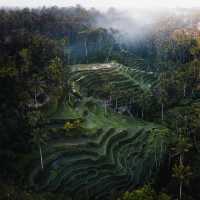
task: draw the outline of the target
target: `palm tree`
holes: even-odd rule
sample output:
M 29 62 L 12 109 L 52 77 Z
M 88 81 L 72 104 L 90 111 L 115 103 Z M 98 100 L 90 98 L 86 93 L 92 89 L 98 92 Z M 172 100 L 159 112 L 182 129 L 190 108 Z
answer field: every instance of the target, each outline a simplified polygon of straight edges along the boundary
M 189 179 L 190 178 L 192 174 L 190 166 L 184 166 L 183 164 L 179 164 L 178 166 L 176 163 L 172 170 L 173 172 L 173 177 L 174 177 L 178 180 L 179 184 L 179 200 L 182 200 L 182 188 L 184 183 L 188 183 Z
M 38 104 L 37 98 L 39 93 L 42 92 L 44 92 L 45 88 L 46 90 L 46 85 L 42 78 L 42 77 L 39 76 L 35 74 L 34 76 L 33 74 L 33 76 L 30 82 L 29 81 L 30 87 L 31 88 L 32 88 L 34 95 L 34 107 L 37 108 L 38 108 L 39 105 Z
M 161 160 L 162 152 L 163 154 L 163 149 L 165 149 L 167 145 L 168 144 L 164 142 L 168 140 L 166 140 L 169 135 L 169 130 L 165 128 L 160 129 L 162 128 L 156 129 L 154 128 L 150 130 L 150 141 L 153 145 L 153 146 L 155 161 L 156 166 L 161 164 L 157 162 L 160 160 Z M 161 157 L 159 158 L 161 159 L 157 159 L 157 156 Z M 161 152 L 158 154 L 156 153 Z
M 159 100 L 158 98 L 159 103 L 161 106 L 161 119 L 163 122 L 164 118 L 164 106 L 167 102 L 167 99 L 168 95 L 166 89 L 166 83 L 165 74 L 163 74 L 165 73 L 161 74 L 160 80 L 160 84 L 158 90 L 159 88 Z
M 87 45 L 88 41 L 87 43 L 87 37 L 85 37 L 84 42 L 85 53 L 86 63 L 88 63 L 88 49 Z
M 42 170 L 44 169 L 43 158 L 42 143 L 44 143 L 44 136 L 42 136 L 41 131 L 43 131 L 39 128 L 37 128 L 33 130 L 33 140 L 32 138 L 33 143 L 34 143 L 38 146 L 40 157 L 40 161 Z
M 173 177 L 175 177 L 179 182 L 179 200 L 183 199 L 182 198 L 182 188 L 184 183 L 187 182 L 192 173 L 191 174 L 191 170 L 189 166 L 184 166 L 184 154 L 189 151 L 190 147 L 191 149 L 191 144 L 189 143 L 189 139 L 184 136 L 181 133 L 178 138 L 178 140 L 176 146 L 173 148 L 171 149 L 176 153 L 172 156 L 179 156 L 179 162 L 178 166 L 176 163 L 175 165 L 172 170 L 173 170 Z
M 181 86 L 179 87 L 183 87 L 182 91 L 183 89 L 183 97 L 185 98 L 187 94 L 187 88 L 189 84 L 188 83 L 190 76 L 189 78 L 188 71 L 186 70 L 182 70 L 181 72 L 180 70 L 178 74 L 177 72 L 177 81 L 178 79 L 177 83 Z
M 88 63 L 88 39 L 90 32 L 88 31 L 82 31 L 80 32 L 79 33 L 79 34 L 83 41 L 83 46 L 85 54 L 86 63 Z
M 41 166 L 42 170 L 44 167 L 43 161 L 43 157 L 42 144 L 46 143 L 45 142 L 46 134 L 44 127 L 43 129 L 44 123 L 44 119 L 40 111 L 34 111 L 30 113 L 29 112 L 28 121 L 30 126 L 32 130 L 31 134 L 32 136 L 31 142 L 34 144 L 36 144 L 38 146 L 40 158 Z
M 173 152 L 174 150 L 174 155 L 173 153 L 172 157 L 179 156 L 179 164 L 183 164 L 184 156 L 185 153 L 188 152 L 191 147 L 191 144 L 189 143 L 189 139 L 184 136 L 181 133 L 178 138 L 178 140 L 175 146 L 175 147 L 172 148 Z
M 165 90 L 163 89 L 161 89 L 160 93 L 159 102 L 161 106 L 161 119 L 163 122 L 164 118 L 164 107 L 166 103 L 167 99 L 167 94 Z
M 151 97 L 152 97 L 150 92 L 148 91 L 143 91 L 139 96 L 137 100 L 138 100 L 138 103 L 141 109 L 141 117 L 143 120 L 144 116 L 145 111 L 147 111 L 150 105 L 149 104 Z

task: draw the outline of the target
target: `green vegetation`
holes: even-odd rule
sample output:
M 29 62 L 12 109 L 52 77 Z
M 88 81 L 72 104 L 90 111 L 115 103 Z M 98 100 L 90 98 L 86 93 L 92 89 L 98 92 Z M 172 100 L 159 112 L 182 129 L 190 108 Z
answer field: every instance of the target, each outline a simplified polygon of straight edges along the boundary
M 113 29 L 109 30 L 96 26 L 98 20 L 105 20 L 108 16 L 94 9 L 88 10 L 79 6 L 68 8 L 56 8 L 0 10 L 0 113 L 0 199 L 27 200 L 64 200 L 68 199 L 81 200 L 103 199 L 138 200 L 199 200 L 200 174 L 200 137 L 199 133 L 200 107 L 200 32 L 198 28 L 200 17 L 199 13 L 194 10 L 186 16 L 175 16 L 169 20 L 168 16 L 162 16 L 153 26 L 152 32 L 135 41 L 120 40 L 121 35 L 118 31 Z
M 70 117 L 69 106 L 65 105 L 65 111 L 66 115 L 62 112 L 55 113 L 50 122 L 50 126 L 54 136 L 49 143 L 45 153 L 44 164 L 45 173 L 43 174 L 40 165 L 32 172 L 31 179 L 31 183 L 34 187 L 52 191 L 59 190 L 76 199 L 81 199 L 94 198 L 99 199 L 111 197 L 110 189 L 113 193 L 117 193 L 132 185 L 137 185 L 142 183 L 156 173 L 161 163 L 162 157 L 166 156 L 166 151 L 170 135 L 167 130 L 160 126 L 154 124 L 141 121 L 115 113 L 108 109 L 106 113 L 101 105 L 101 101 L 97 102 L 92 98 L 84 98 L 76 107 L 72 108 L 74 111 Z M 65 134 L 62 134 L 63 127 Z M 63 188 L 63 183 L 67 187 Z
M 161 192 L 162 193 L 156 194 L 156 192 L 148 185 L 146 185 L 142 188 L 140 188 L 132 192 L 127 192 L 122 196 L 121 200 L 171 200 L 171 197 L 165 193 Z

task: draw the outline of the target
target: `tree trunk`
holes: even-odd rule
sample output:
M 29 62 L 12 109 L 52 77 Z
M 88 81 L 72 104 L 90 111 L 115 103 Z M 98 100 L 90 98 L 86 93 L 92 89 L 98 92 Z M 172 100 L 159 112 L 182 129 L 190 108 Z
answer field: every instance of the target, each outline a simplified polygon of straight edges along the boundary
M 186 84 L 184 83 L 183 90 L 183 94 L 185 98 L 186 96 Z
M 34 100 L 35 102 L 34 101 L 35 104 L 36 109 L 37 107 L 37 88 L 35 88 Z
M 43 160 L 43 158 L 41 145 L 39 142 L 39 146 L 40 158 L 42 171 L 44 169 Z
M 98 49 L 100 53 L 102 46 L 103 42 L 102 44 L 103 41 L 103 38 L 100 36 L 98 40 Z
M 183 165 L 183 158 L 182 154 L 180 154 L 179 159 L 180 166 L 181 165 Z
M 69 52 L 68 55 L 68 65 L 70 65 L 71 56 Z
M 183 182 L 181 180 L 179 187 L 179 200 L 182 200 L 182 190 Z
M 113 47 L 113 45 L 112 45 L 108 53 L 108 55 L 106 59 L 107 64 L 109 61 L 109 59 L 111 55 Z
M 86 63 L 88 63 L 88 52 L 87 45 L 87 41 L 86 37 L 84 41 L 85 51 Z
M 160 152 L 161 154 L 163 151 L 163 142 L 160 143 L 161 146 L 159 147 L 161 147 Z
M 144 111 L 142 109 L 141 114 L 142 120 L 144 117 Z
M 193 134 L 193 138 L 194 146 L 197 152 L 199 153 L 200 152 L 197 141 L 195 134 Z
M 156 151 L 157 153 L 156 149 L 154 153 L 155 159 L 156 169 L 157 167 L 157 155 Z
M 176 121 L 176 132 L 178 135 L 179 132 L 177 119 Z
M 88 188 L 86 185 L 86 199 L 89 199 L 89 195 Z
M 164 104 L 162 102 L 161 109 L 161 118 L 163 122 L 164 119 Z
M 118 108 L 118 102 L 116 98 L 115 106 L 116 112 Z

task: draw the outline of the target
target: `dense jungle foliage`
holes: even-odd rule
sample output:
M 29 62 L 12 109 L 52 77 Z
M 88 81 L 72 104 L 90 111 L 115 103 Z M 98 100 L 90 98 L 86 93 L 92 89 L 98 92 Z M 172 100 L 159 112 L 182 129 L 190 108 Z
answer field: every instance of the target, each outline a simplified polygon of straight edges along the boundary
M 67 8 L 15 9 L 0 9 L 0 16 L 0 162 L 0 199 L 23 200 L 106 199 L 139 200 L 200 200 L 200 100 L 200 32 L 199 27 L 200 15 L 198 10 L 190 10 L 188 15 L 181 14 L 160 16 L 147 34 L 137 40 L 131 41 L 122 40 L 126 36 L 113 28 L 109 29 L 99 25 L 99 21 L 109 18 L 110 14 L 104 14 L 94 9 L 86 10 L 81 6 Z M 118 15 L 117 11 L 110 10 L 114 16 Z

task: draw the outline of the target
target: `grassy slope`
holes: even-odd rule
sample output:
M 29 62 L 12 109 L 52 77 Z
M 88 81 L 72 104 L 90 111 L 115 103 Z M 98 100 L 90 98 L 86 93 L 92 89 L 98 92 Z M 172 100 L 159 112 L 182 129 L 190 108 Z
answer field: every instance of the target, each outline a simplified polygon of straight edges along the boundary
M 39 164 L 33 171 L 31 178 L 31 184 L 37 188 L 53 191 L 60 191 L 64 192 L 75 199 L 111 199 L 111 191 L 115 192 L 128 190 L 128 188 L 144 182 L 148 178 L 154 174 L 160 163 L 166 151 L 167 142 L 166 135 L 159 134 L 159 131 L 164 128 L 152 123 L 142 121 L 119 114 L 108 109 L 106 112 L 101 101 L 90 97 L 89 98 L 83 97 L 79 102 L 71 103 L 75 106 L 69 106 L 68 101 L 64 101 L 57 106 L 53 115 L 51 115 L 52 125 L 58 132 L 64 125 L 65 121 L 72 119 L 84 119 L 80 126 L 84 131 L 85 137 L 80 137 L 69 140 L 65 138 L 53 141 L 49 144 L 44 157 L 44 162 L 45 170 L 41 171 Z M 159 130 L 155 133 L 152 130 Z M 55 120 L 58 122 L 62 123 L 56 124 Z M 88 67 L 85 64 L 84 68 Z M 88 198 L 88 192 L 90 195 Z
M 59 106 L 57 110 L 51 117 L 51 119 L 59 119 L 63 120 L 64 118 L 67 122 L 67 119 L 75 119 L 82 118 L 85 120 L 82 124 L 83 127 L 89 129 L 93 129 L 97 130 L 101 128 L 112 127 L 117 129 L 119 128 L 130 129 L 134 129 L 134 127 L 141 126 L 141 127 L 146 125 L 154 127 L 158 126 L 152 123 L 147 123 L 141 120 L 136 119 L 117 113 L 113 112 L 108 109 L 106 113 L 100 102 L 92 98 L 85 98 L 75 107 L 74 108 L 65 103 L 63 103 Z M 92 102 L 93 106 L 92 108 L 86 105 L 89 101 L 91 104 Z M 84 111 L 87 111 L 87 115 L 84 116 Z

